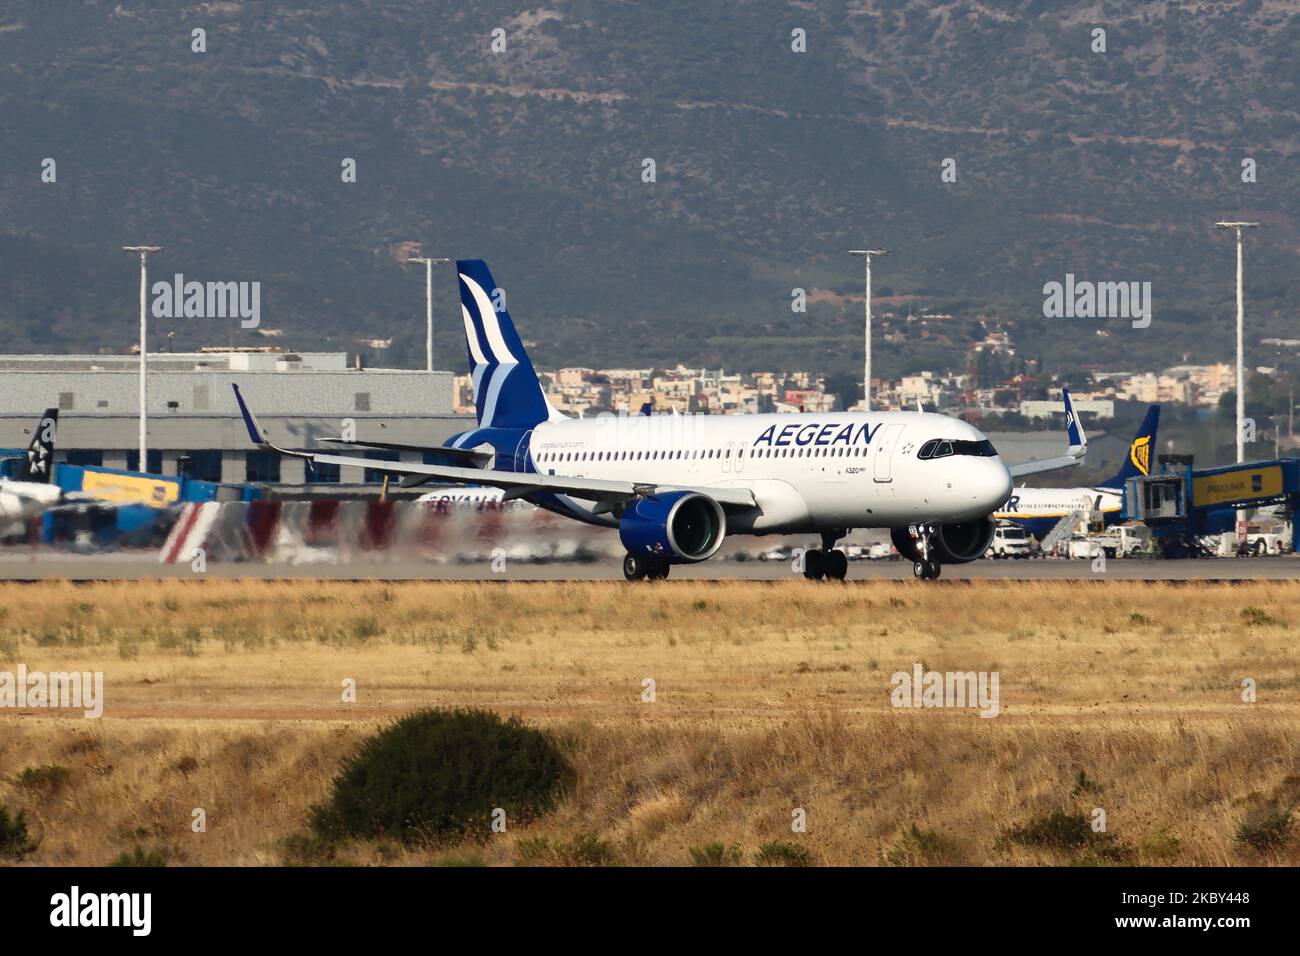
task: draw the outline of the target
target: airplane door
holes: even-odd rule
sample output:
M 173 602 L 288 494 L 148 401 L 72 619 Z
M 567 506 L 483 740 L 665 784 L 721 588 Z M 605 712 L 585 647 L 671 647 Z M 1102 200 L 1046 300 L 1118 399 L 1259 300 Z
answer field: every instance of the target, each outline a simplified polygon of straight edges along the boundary
M 892 482 L 892 457 L 900 436 L 905 427 L 901 424 L 893 424 L 885 427 L 877 444 L 874 466 L 874 480 L 879 483 Z
M 522 437 L 515 450 L 513 461 L 513 470 L 517 472 L 524 472 L 527 467 L 532 431 L 530 428 Z

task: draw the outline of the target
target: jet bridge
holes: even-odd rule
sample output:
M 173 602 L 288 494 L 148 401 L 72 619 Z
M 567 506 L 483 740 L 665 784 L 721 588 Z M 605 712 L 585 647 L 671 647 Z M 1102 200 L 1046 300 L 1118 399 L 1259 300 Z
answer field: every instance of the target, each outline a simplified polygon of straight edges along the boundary
M 1178 553 L 1180 541 L 1185 547 L 1197 537 L 1235 530 L 1238 510 L 1282 504 L 1293 515 L 1300 500 L 1300 459 L 1284 458 L 1197 470 L 1193 468 L 1190 456 L 1161 456 L 1159 473 L 1131 478 L 1125 483 L 1123 511 L 1125 520 L 1139 520 L 1150 526 L 1168 554 Z M 1300 544 L 1300 523 L 1292 520 L 1292 550 Z

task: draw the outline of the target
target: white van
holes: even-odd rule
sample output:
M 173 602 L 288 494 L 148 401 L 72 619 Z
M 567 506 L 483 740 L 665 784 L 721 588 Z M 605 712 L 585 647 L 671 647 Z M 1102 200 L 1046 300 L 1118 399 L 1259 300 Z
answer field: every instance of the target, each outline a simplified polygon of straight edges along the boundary
M 1030 557 L 1032 552 L 1032 544 L 1029 534 L 1021 527 L 1014 525 L 999 525 L 995 529 L 988 553 L 993 559 L 1002 559 L 1013 558 L 1021 559 Z

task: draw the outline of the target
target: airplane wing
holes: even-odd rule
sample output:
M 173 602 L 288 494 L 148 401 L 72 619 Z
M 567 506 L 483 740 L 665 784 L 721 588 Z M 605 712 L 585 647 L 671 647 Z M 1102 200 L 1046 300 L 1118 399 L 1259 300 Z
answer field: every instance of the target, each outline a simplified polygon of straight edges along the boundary
M 430 453 L 470 463 L 490 461 L 494 456 L 493 452 L 445 446 L 420 446 L 396 443 L 365 441 L 352 441 L 336 438 L 326 438 L 322 441 L 351 448 L 365 448 Z
M 245 403 L 237 385 L 232 384 L 238 404 L 251 440 L 257 445 L 280 454 L 326 464 L 358 467 L 404 475 L 402 485 L 413 485 L 434 479 L 456 484 L 485 485 L 505 489 L 503 500 L 512 500 L 536 492 L 563 494 L 587 500 L 606 502 L 620 502 L 670 491 L 691 490 L 706 494 L 723 505 L 735 508 L 752 508 L 757 505 L 750 489 L 731 487 L 689 486 L 547 475 L 472 467 L 387 461 L 284 449 L 270 442 Z
M 34 482 L 4 479 L 0 479 L 0 487 L 5 493 L 23 501 L 46 505 L 53 505 L 65 494 L 58 486 L 43 482 Z
M 1086 435 L 1083 431 L 1071 396 L 1068 389 L 1063 389 L 1068 447 L 1065 456 L 1027 461 L 1010 467 L 1009 472 L 1014 478 L 1075 466 L 1081 463 L 1087 453 L 1087 442 Z

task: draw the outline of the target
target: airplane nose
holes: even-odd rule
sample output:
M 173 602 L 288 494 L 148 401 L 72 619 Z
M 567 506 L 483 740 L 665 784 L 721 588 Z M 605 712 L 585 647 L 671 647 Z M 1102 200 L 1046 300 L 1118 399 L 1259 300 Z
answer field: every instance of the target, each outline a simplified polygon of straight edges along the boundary
M 969 484 L 972 506 L 988 514 L 1000 508 L 1009 498 L 1014 486 L 1012 476 L 1000 457 L 984 459 Z
M 1000 457 L 995 457 L 989 461 L 990 466 L 988 479 L 989 495 L 986 502 L 991 510 L 997 509 L 1007 501 L 1014 487 L 1014 482 L 1009 470 Z

